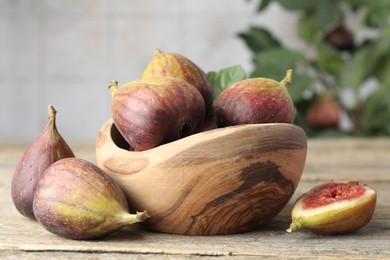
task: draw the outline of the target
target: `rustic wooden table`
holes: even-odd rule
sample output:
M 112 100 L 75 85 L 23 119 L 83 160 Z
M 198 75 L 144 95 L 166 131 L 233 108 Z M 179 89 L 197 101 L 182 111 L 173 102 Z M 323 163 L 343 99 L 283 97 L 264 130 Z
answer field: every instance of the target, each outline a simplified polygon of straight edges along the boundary
M 230 258 L 301 259 L 390 259 L 390 139 L 385 138 L 373 139 L 309 139 L 306 165 L 298 188 L 290 202 L 278 216 L 262 229 L 248 233 L 222 236 L 187 236 L 164 234 L 147 231 L 137 226 L 118 231 L 102 239 L 90 241 L 75 241 L 62 238 L 48 232 L 36 222 L 28 220 L 16 211 L 10 195 L 10 184 L 15 166 L 27 144 L 0 144 L 0 151 L 0 230 L 0 259 L 18 259 L 22 258 L 37 259 L 45 258 L 70 259 L 81 257 L 85 259 L 115 259 L 124 258 L 149 259 L 153 258 L 188 259 L 219 257 Z M 377 207 L 373 218 L 368 225 L 355 233 L 335 236 L 321 236 L 305 231 L 289 234 L 284 230 L 289 226 L 292 203 L 300 195 L 316 185 L 331 180 L 354 180 L 373 186 L 378 192 Z M 95 162 L 94 144 L 70 144 L 77 157 Z

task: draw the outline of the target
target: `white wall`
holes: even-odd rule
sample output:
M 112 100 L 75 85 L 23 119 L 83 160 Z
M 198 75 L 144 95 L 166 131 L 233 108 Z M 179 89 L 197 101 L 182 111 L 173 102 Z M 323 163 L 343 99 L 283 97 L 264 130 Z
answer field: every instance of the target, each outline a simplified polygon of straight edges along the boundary
M 301 46 L 295 35 L 295 16 L 287 14 L 276 5 L 272 5 L 265 13 L 256 13 L 257 1 L 234 0 L 79 0 L 0 0 L 0 142 L 13 141 L 29 141 L 36 137 L 47 123 L 47 105 L 52 104 L 57 110 L 57 127 L 66 140 L 73 141 L 83 140 L 90 141 L 94 140 L 101 124 L 110 116 L 110 95 L 106 86 L 110 79 L 117 79 L 120 84 L 138 78 L 151 57 L 154 49 L 159 48 L 164 51 L 181 53 L 191 59 L 206 71 L 217 70 L 231 65 L 240 64 L 249 72 L 251 68 L 251 54 L 242 40 L 237 37 L 237 33 L 248 29 L 250 24 L 263 25 L 269 28 L 288 45 L 295 47 Z

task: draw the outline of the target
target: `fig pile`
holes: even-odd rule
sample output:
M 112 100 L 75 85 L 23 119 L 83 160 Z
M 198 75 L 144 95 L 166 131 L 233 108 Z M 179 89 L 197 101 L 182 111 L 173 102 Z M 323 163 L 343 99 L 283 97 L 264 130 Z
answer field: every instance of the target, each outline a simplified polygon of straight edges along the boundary
M 140 79 L 125 83 L 119 89 L 117 81 L 113 80 L 108 84 L 112 97 L 111 108 L 112 118 L 116 127 L 133 151 L 144 151 L 158 146 L 199 132 L 233 125 L 271 123 L 293 123 L 295 114 L 295 108 L 287 89 L 292 79 L 292 70 L 288 70 L 284 79 L 280 82 L 266 78 L 252 78 L 239 81 L 224 89 L 218 97 L 214 97 L 213 87 L 202 69 L 189 59 L 182 55 L 175 53 L 165 53 L 157 49 L 144 71 Z
M 295 108 L 287 89 L 292 82 L 292 70 L 288 70 L 283 80 L 279 81 L 267 78 L 250 78 L 233 83 L 227 87 L 215 98 L 213 87 L 204 71 L 187 57 L 176 53 L 165 53 L 157 49 L 139 79 L 125 83 L 119 89 L 117 81 L 110 81 L 109 86 L 111 94 L 111 113 L 116 128 L 133 151 L 144 151 L 203 131 L 207 131 L 215 128 L 246 124 L 284 123 L 293 124 L 295 115 Z M 12 180 L 11 189 L 12 198 L 16 208 L 22 215 L 36 220 L 47 230 L 57 235 L 72 239 L 89 239 L 106 235 L 127 225 L 143 221 L 149 217 L 146 212 L 129 213 L 129 205 L 122 190 L 109 175 L 90 162 L 75 157 L 71 149 L 56 129 L 56 111 L 53 106 L 48 106 L 49 123 L 24 152 L 17 166 Z M 370 187 L 353 182 L 333 182 L 316 187 L 298 199 L 292 211 L 292 222 L 288 232 L 296 231 L 302 228 L 323 234 L 335 234 L 351 232 L 365 226 L 370 220 L 374 212 L 376 201 L 376 191 Z M 322 99 L 317 102 L 307 116 L 312 126 L 318 128 L 333 127 L 339 122 L 339 110 L 333 101 Z M 320 120 L 326 117 L 328 121 Z M 330 39 L 336 39 L 333 35 Z
M 56 126 L 56 111 L 51 104 L 48 108 L 49 120 L 48 124 L 26 149 L 17 165 L 11 184 L 11 194 L 16 209 L 23 215 L 38 222 L 49 231 L 60 236 L 72 239 L 89 239 L 102 236 L 127 225 L 143 221 L 150 216 L 145 211 L 130 215 L 126 198 L 123 192 L 113 179 L 96 166 L 89 162 L 75 157 L 74 153 L 64 139 L 59 133 Z

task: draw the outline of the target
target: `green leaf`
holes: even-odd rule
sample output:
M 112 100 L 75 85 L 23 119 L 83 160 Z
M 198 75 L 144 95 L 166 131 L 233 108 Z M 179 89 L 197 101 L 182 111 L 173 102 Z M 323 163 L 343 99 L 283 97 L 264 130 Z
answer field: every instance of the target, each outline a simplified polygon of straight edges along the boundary
M 303 60 L 302 55 L 286 48 L 279 47 L 275 47 L 256 53 L 254 59 L 255 70 L 252 73 L 250 77 L 264 77 L 276 79 L 282 79 L 288 69 L 294 68 L 294 65 Z
M 260 3 L 258 7 L 257 11 L 260 12 L 267 8 L 269 5 L 273 0 L 260 0 Z
M 374 73 L 383 86 L 383 87 L 387 87 L 389 90 L 390 92 L 390 57 L 387 58 L 387 59 L 380 63 L 380 68 L 377 69 Z
M 370 60 L 369 57 L 371 54 L 368 48 L 361 48 L 356 52 L 351 59 L 347 61 L 344 67 L 341 72 L 340 77 L 340 87 L 348 87 L 359 88 L 364 80 L 368 78 L 370 73 L 370 66 L 368 62 Z
M 293 11 L 306 11 L 314 8 L 315 5 L 317 1 L 309 0 L 278 0 L 278 1 L 282 7 L 288 10 Z
M 239 33 L 238 35 L 254 53 L 256 53 L 263 50 L 281 45 L 279 41 L 267 30 L 263 28 L 254 26 L 251 26 L 247 32 Z
M 336 79 L 340 79 L 340 74 L 345 65 L 346 62 L 342 57 L 338 51 L 329 45 L 325 43 L 322 42 L 317 45 L 317 58 L 315 61 L 315 63 L 319 69 L 327 72 L 334 76 Z
M 367 126 L 364 132 L 369 135 L 385 135 L 390 136 L 390 89 L 387 85 L 383 85 L 367 99 L 364 105 L 364 115 L 367 122 Z
M 390 1 L 386 0 L 376 0 L 374 1 L 366 1 L 366 7 L 367 7 L 366 11 L 365 22 L 368 26 L 377 27 L 383 25 L 389 24 L 390 10 Z
M 319 1 L 313 1 L 313 4 L 315 4 L 315 15 L 317 23 L 323 28 L 324 28 L 334 23 L 338 23 L 340 22 L 341 12 L 340 1 L 338 0 L 331 0 L 323 1 L 325 0 Z
M 254 60 L 255 69 L 250 76 L 251 78 L 256 77 L 261 77 L 270 78 L 278 81 L 282 80 L 285 74 L 288 69 L 293 69 L 292 85 L 287 88 L 293 101 L 296 102 L 302 99 L 303 93 L 306 89 L 312 85 L 313 81 L 311 77 L 300 72 L 304 66 L 304 58 L 301 54 L 285 48 L 275 47 L 277 48 L 268 49 L 262 52 L 257 53 Z
M 234 66 L 229 67 L 219 70 L 221 71 L 216 72 L 212 71 L 207 73 L 207 76 L 211 83 L 214 89 L 214 100 L 218 97 L 221 92 L 228 87 L 237 82 L 247 78 L 246 72 L 245 71 L 241 65 L 236 65 Z
M 315 15 L 315 13 L 311 12 L 307 13 L 303 13 L 299 20 L 298 21 L 298 35 L 304 40 L 310 43 L 318 42 L 321 40 L 322 36 L 322 28 L 317 21 Z
M 314 80 L 310 76 L 302 74 L 295 72 L 293 75 L 292 84 L 287 88 L 293 102 L 294 103 L 295 103 L 303 99 L 303 94 L 307 89 L 313 85 Z

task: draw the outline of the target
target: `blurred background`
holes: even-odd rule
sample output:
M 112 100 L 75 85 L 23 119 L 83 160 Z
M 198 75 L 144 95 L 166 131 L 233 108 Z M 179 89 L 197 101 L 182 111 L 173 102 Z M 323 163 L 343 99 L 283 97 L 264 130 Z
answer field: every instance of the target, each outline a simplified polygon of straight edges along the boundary
M 138 79 L 157 47 L 163 51 L 180 53 L 195 62 L 206 72 L 217 71 L 230 66 L 240 65 L 249 77 L 262 76 L 282 80 L 286 68 L 294 68 L 293 85 L 289 89 L 297 109 L 296 123 L 304 127 L 309 136 L 365 136 L 390 135 L 390 0 L 365 1 L 361 0 L 327 1 L 301 0 L 297 1 L 277 0 L 250 1 L 244 0 L 144 0 L 0 0 L 0 89 L 0 142 L 30 141 L 37 136 L 47 123 L 47 108 L 50 103 L 57 109 L 57 127 L 65 139 L 71 141 L 94 141 L 102 123 L 110 117 L 110 96 L 107 86 L 108 80 L 117 79 L 120 85 L 128 81 Z M 324 97 L 336 103 L 311 113 L 313 118 L 332 118 L 327 122 L 311 122 L 308 117 L 310 107 L 319 99 Z

